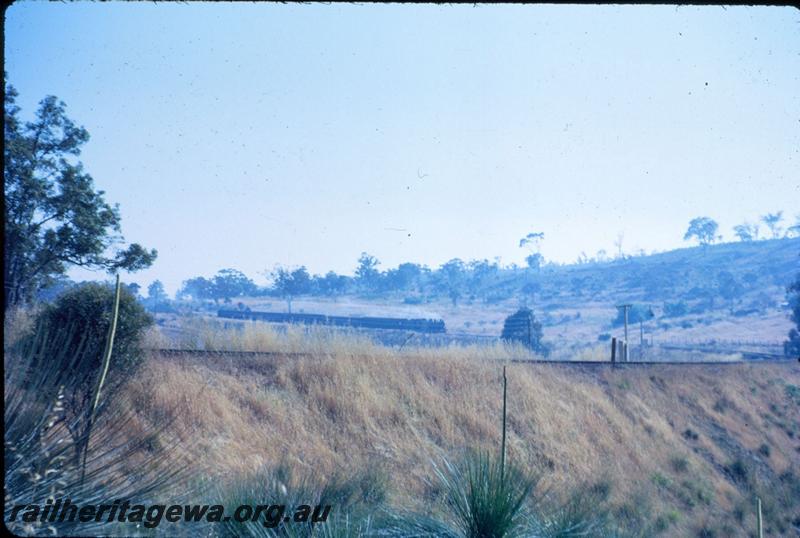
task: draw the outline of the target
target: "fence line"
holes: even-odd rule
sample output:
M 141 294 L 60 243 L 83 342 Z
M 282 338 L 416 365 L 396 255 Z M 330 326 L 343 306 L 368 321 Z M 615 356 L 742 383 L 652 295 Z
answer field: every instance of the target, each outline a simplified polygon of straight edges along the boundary
M 579 361 L 523 358 L 513 358 L 511 359 L 493 359 L 515 363 L 562 365 L 569 366 L 612 366 L 617 367 L 667 365 L 695 366 L 710 365 L 736 365 L 749 364 L 753 362 L 764 363 L 777 363 L 784 364 L 797 361 L 793 359 L 767 358 L 749 361 L 626 361 L 622 362 L 600 361 Z M 161 348 L 151 349 L 164 357 L 189 357 L 193 356 L 204 357 L 251 357 L 274 358 L 307 358 L 319 355 L 308 352 L 287 352 L 204 350 Z M 354 355 L 358 358 L 372 358 L 368 355 Z

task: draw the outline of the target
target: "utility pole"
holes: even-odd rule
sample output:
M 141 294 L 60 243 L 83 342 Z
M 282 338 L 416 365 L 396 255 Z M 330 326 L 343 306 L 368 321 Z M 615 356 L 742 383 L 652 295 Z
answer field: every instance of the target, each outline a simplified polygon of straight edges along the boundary
M 643 320 L 640 319 L 640 351 L 639 355 L 640 355 L 639 359 L 642 360 L 643 358 L 644 351 L 643 328 Z
M 621 305 L 617 305 L 617 308 L 624 308 L 624 341 L 625 345 L 622 360 L 626 362 L 628 361 L 627 345 L 628 341 L 628 317 L 629 309 L 633 306 L 630 304 L 625 304 Z

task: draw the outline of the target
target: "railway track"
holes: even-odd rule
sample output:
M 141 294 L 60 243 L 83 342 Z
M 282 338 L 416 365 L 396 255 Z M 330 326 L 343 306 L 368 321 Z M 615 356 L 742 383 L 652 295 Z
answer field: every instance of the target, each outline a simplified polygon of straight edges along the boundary
M 800 362 L 800 359 L 781 357 L 774 354 L 760 353 L 740 352 L 744 359 L 740 361 L 635 361 L 610 363 L 610 361 L 565 361 L 541 359 L 511 359 L 510 362 L 517 363 L 548 364 L 570 366 L 608 366 L 625 367 L 663 365 L 685 365 L 689 366 L 712 365 L 740 365 L 746 363 L 783 363 Z M 165 348 L 151 350 L 165 357 L 249 357 L 272 358 L 306 358 L 315 356 L 315 354 L 307 352 L 272 352 L 250 351 L 200 350 Z
M 669 350 L 712 353 L 721 353 L 738 354 L 742 355 L 743 359 L 749 361 L 778 360 L 794 360 L 781 353 L 774 353 L 758 351 L 742 350 L 722 348 L 716 348 L 705 346 L 690 346 L 667 344 L 661 344 L 661 349 Z

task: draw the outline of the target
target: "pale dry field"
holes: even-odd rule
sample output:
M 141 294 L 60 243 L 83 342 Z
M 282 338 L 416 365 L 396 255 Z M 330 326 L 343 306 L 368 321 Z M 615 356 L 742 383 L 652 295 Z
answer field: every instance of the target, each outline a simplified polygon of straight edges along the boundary
M 444 319 L 448 333 L 497 337 L 501 334 L 504 319 L 523 305 L 532 308 L 539 319 L 543 319 L 543 309 L 533 301 L 525 301 L 515 298 L 496 304 L 485 304 L 479 301 L 463 301 L 454 307 L 449 301 L 443 300 L 421 305 L 407 305 L 385 301 L 371 301 L 349 296 L 336 299 L 298 298 L 292 302 L 292 312 L 350 316 L 375 316 Z M 692 340 L 696 341 L 723 340 L 735 341 L 754 340 L 779 343 L 785 340 L 792 324 L 785 309 L 775 307 L 766 309 L 761 313 L 738 317 L 731 316 L 725 309 L 700 315 L 689 315 L 661 320 L 670 324 L 666 328 L 658 326 L 658 320 L 644 323 L 645 338 L 659 342 Z M 617 315 L 613 300 L 591 301 L 565 297 L 566 306 L 545 309 L 551 321 L 545 323 L 543 329 L 544 339 L 557 349 L 571 346 L 575 344 L 588 345 L 595 343 L 604 332 L 621 338 L 623 331 L 622 327 L 610 328 L 610 322 Z M 255 311 L 283 312 L 287 310 L 286 302 L 276 298 L 245 298 L 241 301 Z M 631 324 L 630 331 L 632 341 L 639 342 L 639 324 Z M 782 288 L 769 289 L 776 302 L 783 301 Z M 689 322 L 691 327 L 682 327 L 681 322 Z M 661 307 L 657 301 L 654 307 Z

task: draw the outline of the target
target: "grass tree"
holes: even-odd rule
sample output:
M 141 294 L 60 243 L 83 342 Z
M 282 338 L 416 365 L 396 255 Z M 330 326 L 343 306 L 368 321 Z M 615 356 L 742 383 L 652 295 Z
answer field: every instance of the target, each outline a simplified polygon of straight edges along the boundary
M 134 535 L 142 533 L 135 522 L 74 521 L 40 517 L 37 507 L 69 501 L 74 505 L 105 504 L 117 499 L 130 499 L 143 504 L 151 504 L 167 498 L 182 502 L 191 491 L 187 460 L 179 441 L 181 425 L 168 419 L 142 424 L 130 405 L 120 399 L 120 384 L 107 382 L 118 362 L 114 359 L 121 318 L 113 313 L 120 310 L 121 287 L 118 283 L 114 300 L 106 303 L 108 326 L 97 318 L 90 327 L 74 316 L 59 324 L 39 322 L 33 332 L 5 354 L 4 432 L 5 458 L 5 524 L 12 532 L 22 535 Z M 96 370 L 84 409 L 70 409 L 70 395 L 84 393 L 88 364 Z M 91 327 L 105 327 L 100 356 L 95 348 L 96 336 Z M 192 473 L 204 470 L 193 465 Z

